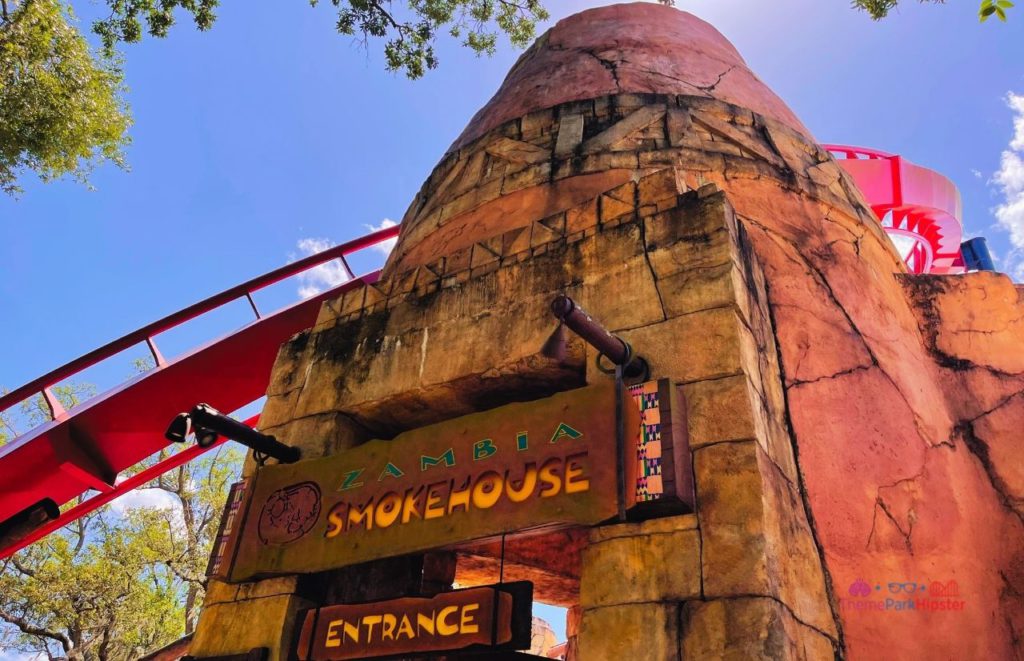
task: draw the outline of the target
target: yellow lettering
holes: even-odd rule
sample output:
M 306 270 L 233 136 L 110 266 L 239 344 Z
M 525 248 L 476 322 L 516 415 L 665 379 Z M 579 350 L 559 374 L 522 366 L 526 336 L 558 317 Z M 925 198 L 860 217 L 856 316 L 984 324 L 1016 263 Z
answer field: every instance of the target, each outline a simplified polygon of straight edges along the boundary
M 442 498 L 441 494 L 437 492 L 437 489 L 445 487 L 449 483 L 444 482 L 432 484 L 428 486 L 426 492 L 426 498 L 423 519 L 431 519 L 443 517 L 445 513 L 445 507 L 441 504 Z
M 329 623 L 324 643 L 325 647 L 339 647 L 342 641 L 337 632 L 336 627 L 344 624 L 344 620 L 334 620 Z
M 372 499 L 361 508 L 355 505 L 349 506 L 348 515 L 347 519 L 348 523 L 347 529 L 351 530 L 353 526 L 357 526 L 361 524 L 365 525 L 366 530 L 371 530 L 373 526 L 373 514 L 374 507 Z
M 339 503 L 332 508 L 328 515 L 328 527 L 325 533 L 326 538 L 334 538 L 344 530 L 344 512 L 346 505 L 343 503 Z
M 479 633 L 479 627 L 470 613 L 479 609 L 480 605 L 481 604 L 475 603 L 464 605 L 461 612 L 460 633 L 464 634 Z
M 401 512 L 402 501 L 402 497 L 393 492 L 388 492 L 381 497 L 375 508 L 375 523 L 378 528 L 386 528 L 395 522 Z
M 503 478 L 501 474 L 493 471 L 489 471 L 480 475 L 473 486 L 472 495 L 472 502 L 474 507 L 478 509 L 487 509 L 494 506 L 500 498 L 503 484 Z
M 448 506 L 447 511 L 450 516 L 457 507 L 462 507 L 464 511 L 469 512 L 471 485 L 471 478 L 467 477 L 463 486 L 458 489 L 453 489 L 450 494 L 448 500 Z
M 511 502 L 523 502 L 531 496 L 536 488 L 538 472 L 535 464 L 529 462 L 525 467 L 524 474 L 520 485 L 516 487 L 517 480 L 512 480 L 506 474 L 506 479 L 505 483 L 507 496 Z
M 358 623 L 354 623 L 344 622 L 344 634 L 343 639 L 351 639 L 354 643 L 359 643 L 359 628 Z
M 419 510 L 419 502 L 424 488 L 421 486 L 414 491 L 410 488 L 405 493 L 402 509 L 402 524 L 408 523 L 412 517 L 421 518 Z
M 541 481 L 548 485 L 540 490 L 540 496 L 543 498 L 551 497 L 557 495 L 561 489 L 562 483 L 560 475 L 561 459 L 557 458 L 551 458 L 542 465 L 539 475 Z
M 435 633 L 435 623 L 436 611 L 432 611 L 429 615 L 422 613 L 417 613 L 417 635 L 422 635 L 422 633 L 425 629 L 432 637 Z
M 450 606 L 443 609 L 438 613 L 436 625 L 438 634 L 444 636 L 449 636 L 458 633 L 459 629 L 458 624 L 449 624 L 447 621 L 448 616 L 455 613 L 459 610 L 459 606 Z
M 382 640 L 394 640 L 394 632 L 397 622 L 396 616 L 392 614 L 384 614 L 383 617 L 381 637 Z
M 589 491 L 589 480 L 584 477 L 584 467 L 582 460 L 587 456 L 587 452 L 574 455 L 571 455 L 566 458 L 565 483 L 565 493 L 568 494 Z
M 367 615 L 362 618 L 363 625 L 367 627 L 367 636 L 366 643 L 368 644 L 373 642 L 373 630 L 374 626 L 383 620 L 383 616 L 379 615 Z
M 415 633 L 409 617 L 407 615 L 403 615 L 401 620 L 398 626 L 398 630 L 395 637 L 400 639 L 404 635 L 407 639 L 411 639 L 415 638 Z

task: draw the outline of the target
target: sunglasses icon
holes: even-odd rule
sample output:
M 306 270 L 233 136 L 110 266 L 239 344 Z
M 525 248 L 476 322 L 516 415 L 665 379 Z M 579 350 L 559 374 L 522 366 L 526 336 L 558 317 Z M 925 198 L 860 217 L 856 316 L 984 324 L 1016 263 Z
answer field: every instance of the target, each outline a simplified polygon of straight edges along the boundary
M 904 592 L 908 594 L 912 594 L 916 592 L 919 586 L 916 582 L 898 583 L 900 582 L 890 582 L 888 585 L 889 593 L 896 594 L 900 592 Z

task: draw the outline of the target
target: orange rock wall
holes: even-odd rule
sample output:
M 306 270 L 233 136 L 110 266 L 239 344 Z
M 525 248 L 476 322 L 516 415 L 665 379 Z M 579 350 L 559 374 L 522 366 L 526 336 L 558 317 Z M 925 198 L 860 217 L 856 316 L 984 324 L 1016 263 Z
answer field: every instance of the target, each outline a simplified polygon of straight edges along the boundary
M 401 270 L 474 246 L 500 229 L 519 226 L 535 215 L 563 211 L 573 219 L 572 205 L 598 189 L 669 166 L 689 189 L 711 182 L 721 186 L 749 234 L 764 269 L 784 379 L 788 419 L 797 445 L 801 483 L 831 579 L 832 604 L 839 615 L 844 646 L 850 656 L 1006 658 L 1021 654 L 1024 581 L 1021 511 L 1021 404 L 1024 370 L 1019 293 L 1003 275 L 910 277 L 856 188 L 779 99 L 756 78 L 724 37 L 693 17 L 653 5 L 618 5 L 588 11 L 560 22 L 521 58 L 493 99 L 474 118 L 410 208 L 390 269 Z M 873 612 L 851 609 L 851 586 L 860 580 L 882 588 L 871 595 L 889 597 L 888 583 L 957 582 L 965 609 L 955 611 Z M 598 195 L 600 209 L 630 204 L 630 182 Z M 532 154 L 489 186 L 489 167 L 506 167 L 498 156 Z M 644 92 L 679 93 L 673 102 Z M 472 158 L 488 173 L 477 180 Z
M 576 598 L 569 649 L 578 659 L 779 658 L 1009 659 L 1024 655 L 1024 466 L 1019 457 L 1024 416 L 1024 307 L 1019 290 L 1001 275 L 910 276 L 851 180 L 713 28 L 682 12 L 654 5 L 622 5 L 591 10 L 561 22 L 522 57 L 505 83 L 436 167 L 406 213 L 399 242 L 381 280 L 325 304 L 315 327 L 282 347 L 262 415 L 267 429 L 312 457 L 337 452 L 362 441 L 517 399 L 527 399 L 601 379 L 579 341 L 560 365 L 537 354 L 553 324 L 545 307 L 554 293 L 566 291 L 649 358 L 655 376 L 672 378 L 685 393 L 699 507 L 695 515 L 576 531 L 570 561 L 556 564 L 557 579 L 538 584 L 561 604 Z M 210 633 L 218 617 L 242 620 L 260 609 L 258 585 L 211 588 L 213 614 L 201 620 L 195 641 L 218 651 L 234 649 Z M 889 597 L 889 583 L 933 587 L 956 585 L 961 610 L 880 611 L 854 607 Z M 272 593 L 281 614 L 274 650 L 286 653 L 290 616 L 312 598 L 294 578 L 276 580 Z M 343 573 L 346 584 L 412 588 L 383 563 Z M 463 553 L 463 575 L 491 566 L 491 552 Z M 517 571 L 537 570 L 544 555 L 528 548 L 516 556 Z
M 524 165 L 514 175 L 537 182 L 524 197 L 543 199 L 506 210 L 507 196 L 488 201 L 487 184 L 456 178 L 464 192 L 450 193 L 457 200 L 476 195 L 464 213 L 457 207 L 435 227 L 432 219 L 415 218 L 406 237 L 412 247 L 395 258 L 405 265 L 438 254 L 473 252 L 495 229 L 477 220 L 485 217 L 507 229 L 539 213 L 563 210 L 570 219 L 580 182 L 562 183 L 585 175 L 587 191 L 632 179 L 597 196 L 601 210 L 632 202 L 632 180 L 656 168 L 672 167 L 682 183 L 692 188 L 711 182 L 721 186 L 749 233 L 764 268 L 786 388 L 787 411 L 797 445 L 800 476 L 831 579 L 833 605 L 839 616 L 845 649 L 852 658 L 871 658 L 883 648 L 905 659 L 928 653 L 973 658 L 1005 658 L 1019 653 L 1022 606 L 1020 490 L 1020 444 L 1022 367 L 1019 293 L 1003 275 L 909 276 L 857 190 L 828 154 L 787 125 L 729 105 L 687 96 L 664 105 L 658 96 L 622 95 L 533 113 L 448 156 L 437 169 L 435 178 L 471 159 L 479 142 L 520 140 L 554 152 L 554 159 Z M 851 610 L 851 586 L 862 578 L 886 598 L 890 582 L 958 581 L 964 611 L 874 612 Z M 451 197 L 429 184 L 422 193 L 443 210 Z M 563 129 L 577 132 L 562 160 L 557 156 Z

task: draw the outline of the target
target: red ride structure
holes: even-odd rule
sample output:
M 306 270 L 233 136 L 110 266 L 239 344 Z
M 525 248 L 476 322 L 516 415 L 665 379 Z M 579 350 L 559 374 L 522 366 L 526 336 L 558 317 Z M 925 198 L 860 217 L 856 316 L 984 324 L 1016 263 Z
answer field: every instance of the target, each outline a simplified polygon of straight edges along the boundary
M 264 396 L 279 346 L 296 333 L 313 326 L 322 302 L 336 297 L 348 288 L 377 281 L 377 271 L 356 278 L 345 259 L 348 255 L 396 239 L 399 229 L 396 225 L 295 262 L 206 299 L 103 346 L 1 397 L 0 413 L 40 393 L 50 410 L 51 421 L 32 430 L 0 449 L 0 529 L 14 517 L 43 503 L 61 506 L 91 491 L 95 494 L 20 538 L 7 540 L 0 552 L 0 560 L 46 535 L 210 449 L 195 444 L 125 479 L 120 475 L 169 446 L 163 432 L 176 414 L 204 401 L 223 411 L 237 411 Z M 842 145 L 825 145 L 858 185 L 913 273 L 959 273 L 965 271 L 960 249 L 962 236 L 960 195 L 955 185 L 941 174 L 882 151 Z M 50 388 L 121 351 L 141 344 L 146 344 L 156 366 L 152 370 L 65 411 Z M 159 351 L 155 338 L 161 333 L 243 298 L 250 304 L 255 320 L 234 332 L 169 361 Z M 256 291 L 338 258 L 349 278 L 346 283 L 264 316 L 251 296 Z M 259 416 L 245 422 L 254 426 Z
M 61 506 L 92 490 L 94 495 L 22 538 L 10 541 L 0 551 L 1 559 L 123 494 L 196 457 L 208 449 L 193 445 L 126 479 L 121 474 L 169 446 L 163 434 L 175 415 L 205 401 L 224 411 L 237 411 L 264 396 L 279 346 L 293 335 L 314 325 L 321 303 L 350 288 L 377 281 L 377 271 L 356 278 L 349 267 L 345 256 L 395 239 L 399 228 L 394 226 L 294 262 L 220 293 L 115 340 L 1 397 L 0 413 L 41 394 L 52 419 L 0 447 L 0 526 L 20 513 L 44 502 Z M 147 346 L 155 364 L 154 369 L 65 411 L 50 388 L 122 351 L 143 344 Z M 156 343 L 157 335 L 244 298 L 252 309 L 254 320 L 233 333 L 196 348 L 172 360 L 165 360 Z M 340 261 L 349 278 L 344 284 L 268 314 L 261 313 L 252 297 L 254 292 L 336 259 Z
M 853 178 L 905 261 L 910 272 L 935 274 L 962 273 L 965 269 L 960 247 L 963 238 L 961 197 L 957 188 L 950 179 L 930 169 L 914 164 L 900 156 L 878 150 L 844 145 L 823 145 Z

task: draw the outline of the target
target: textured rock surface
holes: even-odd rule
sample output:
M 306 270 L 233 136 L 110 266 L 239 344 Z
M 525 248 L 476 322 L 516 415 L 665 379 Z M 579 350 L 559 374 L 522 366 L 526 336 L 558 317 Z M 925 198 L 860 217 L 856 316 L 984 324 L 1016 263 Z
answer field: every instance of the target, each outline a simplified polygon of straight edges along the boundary
M 476 114 L 452 147 L 458 148 L 508 120 L 567 102 L 626 92 L 642 93 L 649 92 L 706 96 L 742 106 L 806 132 L 800 121 L 772 91 L 752 73 L 736 49 L 714 27 L 690 15 L 683 19 L 676 10 L 652 2 L 604 6 L 582 12 L 561 20 L 520 57 L 493 98 Z
M 764 595 L 828 649 L 838 645 L 838 633 L 825 589 L 825 578 L 797 485 L 764 280 L 747 237 L 723 195 L 714 185 L 683 194 L 674 167 L 639 176 L 623 199 L 624 212 L 608 213 L 603 201 L 582 203 L 570 226 L 565 213 L 487 243 L 495 257 L 474 267 L 471 260 L 449 259 L 383 280 L 324 306 L 315 328 L 282 349 L 263 421 L 266 430 L 311 452 L 330 452 L 321 435 L 331 438 L 338 450 L 355 441 L 354 427 L 384 434 L 478 409 L 492 401 L 536 396 L 545 390 L 608 378 L 593 368 L 593 358 L 576 345 L 560 366 L 536 355 L 552 325 L 544 305 L 555 292 L 567 292 L 645 353 L 653 378 L 670 377 L 694 397 L 690 410 L 700 506 L 697 515 L 594 529 L 588 546 L 578 546 L 579 537 L 526 537 L 505 546 L 505 578 L 531 580 L 541 601 L 580 606 L 581 626 L 572 647 L 584 658 L 614 658 L 627 650 L 608 641 L 637 617 L 652 618 L 663 633 L 642 645 L 649 658 L 674 658 L 679 648 L 678 619 L 682 602 Z M 459 550 L 456 580 L 461 584 L 492 582 L 498 574 L 499 547 L 492 543 Z M 790 640 L 789 619 L 767 619 L 779 640 Z M 472 350 L 453 356 L 453 343 Z M 524 231 L 532 240 L 516 240 Z
M 1001 275 L 910 276 L 853 183 L 783 104 L 752 75 L 722 35 L 690 15 L 654 4 L 605 7 L 564 20 L 531 49 L 429 177 L 404 218 L 401 237 L 382 280 L 324 305 L 316 326 L 286 345 L 279 356 L 263 417 L 271 432 L 315 455 L 332 453 L 371 437 L 601 379 L 585 347 L 575 342 L 564 365 L 553 364 L 536 353 L 553 326 L 545 308 L 553 293 L 566 291 L 647 355 L 654 375 L 674 379 L 686 396 L 697 488 L 696 527 L 653 532 L 642 524 L 591 531 L 592 547 L 579 549 L 580 607 L 573 609 L 571 649 L 578 659 L 717 658 L 1012 658 L 1024 656 L 1024 474 L 1020 457 L 1024 419 L 1024 305 L 1020 290 Z M 962 609 L 883 612 L 856 606 L 886 598 L 891 584 L 934 585 L 955 586 Z M 571 598 L 577 552 L 570 563 L 552 568 L 545 587 Z M 635 578 L 644 602 L 634 603 L 600 573 Z M 542 571 L 543 557 L 522 549 L 517 571 Z M 463 571 L 486 569 L 494 554 L 479 550 Z M 651 579 L 674 566 L 679 573 L 664 581 Z M 225 601 L 214 612 L 243 614 Z M 387 566 L 363 572 L 378 582 Z M 642 567 L 673 553 L 645 576 Z

